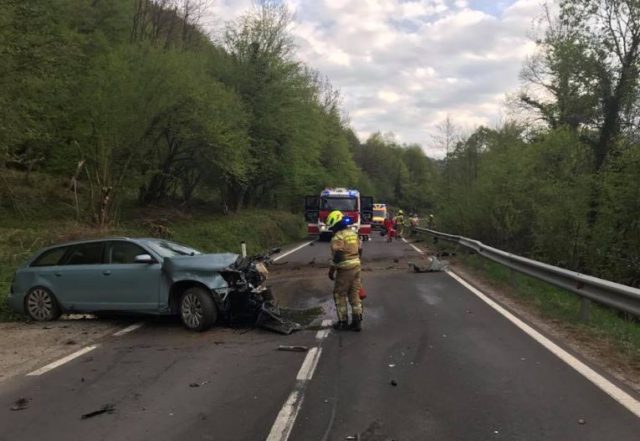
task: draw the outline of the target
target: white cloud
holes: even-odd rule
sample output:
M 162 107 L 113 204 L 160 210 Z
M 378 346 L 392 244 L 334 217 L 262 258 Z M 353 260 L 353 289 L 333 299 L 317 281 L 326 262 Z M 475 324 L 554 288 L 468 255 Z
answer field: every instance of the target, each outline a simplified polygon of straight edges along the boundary
M 401 142 L 422 144 L 429 154 L 438 156 L 443 153 L 429 150 L 429 140 L 437 124 L 448 115 L 460 125 L 469 127 L 480 124 L 492 124 L 500 119 L 505 94 L 517 88 L 519 72 L 523 61 L 535 48 L 529 37 L 533 22 L 541 13 L 541 0 L 511 0 L 498 2 L 490 0 L 285 0 L 296 15 L 292 30 L 297 45 L 299 58 L 328 77 L 343 95 L 345 111 L 349 114 L 353 128 L 363 138 L 376 131 L 395 133 Z M 218 0 L 212 11 L 217 23 L 237 17 L 247 6 L 247 0 Z

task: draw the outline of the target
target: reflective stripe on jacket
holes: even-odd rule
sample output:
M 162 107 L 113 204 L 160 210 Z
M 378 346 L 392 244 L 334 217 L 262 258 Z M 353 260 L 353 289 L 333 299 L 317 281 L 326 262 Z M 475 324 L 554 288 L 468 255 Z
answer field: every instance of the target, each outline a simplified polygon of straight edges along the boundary
M 359 238 L 357 233 L 349 229 L 344 229 L 336 233 L 335 233 L 331 241 L 332 261 L 332 266 L 342 269 L 349 269 L 354 268 L 360 265 L 359 252 Z

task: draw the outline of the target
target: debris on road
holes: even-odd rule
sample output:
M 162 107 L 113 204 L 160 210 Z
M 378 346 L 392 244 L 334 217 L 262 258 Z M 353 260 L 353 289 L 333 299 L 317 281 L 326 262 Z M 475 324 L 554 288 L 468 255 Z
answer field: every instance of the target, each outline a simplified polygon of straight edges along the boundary
M 29 403 L 31 400 L 30 398 L 26 398 L 22 397 L 17 400 L 14 403 L 10 408 L 11 411 L 19 411 L 24 410 L 28 408 Z
M 395 367 L 397 365 L 393 364 L 389 364 L 388 367 L 391 368 Z
M 200 387 L 200 384 L 198 383 L 191 383 L 190 382 L 189 387 L 194 388 Z
M 71 339 L 69 339 L 65 341 L 65 345 L 73 345 L 77 344 L 75 340 Z
M 582 425 L 586 424 L 586 420 L 582 418 L 581 418 L 579 419 L 578 420 L 578 424 Z
M 87 419 L 100 415 L 107 413 L 111 414 L 111 413 L 115 412 L 115 406 L 112 404 L 106 404 L 99 409 L 82 415 L 80 419 Z
M 256 320 L 256 326 L 279 333 L 286 335 L 288 335 L 295 331 L 301 330 L 303 328 L 297 323 L 283 318 L 280 309 L 276 306 L 270 303 L 263 303 L 261 307 L 260 311 Z
M 413 262 L 408 263 L 409 267 L 413 269 L 414 272 L 419 273 L 435 272 L 444 271 L 447 269 L 449 264 L 448 261 L 440 261 L 436 256 L 431 256 L 429 264 L 426 266 L 421 266 Z
M 397 380 L 391 380 L 390 383 L 390 385 L 395 387 L 399 384 L 395 381 Z
M 309 347 L 305 346 L 290 346 L 280 345 L 277 350 L 279 351 L 300 352 L 307 352 Z

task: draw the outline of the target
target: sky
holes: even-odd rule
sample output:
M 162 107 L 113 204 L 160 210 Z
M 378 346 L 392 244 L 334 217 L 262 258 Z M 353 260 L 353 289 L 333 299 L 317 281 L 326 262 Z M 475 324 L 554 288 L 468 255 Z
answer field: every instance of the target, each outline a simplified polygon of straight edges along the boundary
M 541 0 L 283 0 L 294 14 L 291 31 L 298 49 L 297 58 L 326 76 L 341 93 L 343 110 L 361 140 L 376 132 L 392 132 L 399 142 L 421 144 L 428 155 L 438 157 L 445 154 L 433 139 L 447 115 L 458 126 L 467 132 L 479 125 L 495 126 L 504 120 L 506 95 L 519 89 L 519 73 L 524 60 L 534 52 L 535 46 L 532 37 L 535 21 L 542 13 Z M 210 9 L 211 19 L 206 23 L 213 34 L 226 22 L 235 19 L 252 6 L 251 0 L 217 0 Z

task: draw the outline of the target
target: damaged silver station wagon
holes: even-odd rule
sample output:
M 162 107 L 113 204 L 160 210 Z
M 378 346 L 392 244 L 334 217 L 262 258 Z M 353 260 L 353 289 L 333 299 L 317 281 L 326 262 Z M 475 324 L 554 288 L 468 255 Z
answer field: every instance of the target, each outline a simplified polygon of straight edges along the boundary
M 41 250 L 18 269 L 12 282 L 8 302 L 15 311 L 26 314 L 36 321 L 56 320 L 63 313 L 112 313 L 123 312 L 159 315 L 179 315 L 185 326 L 191 330 L 202 331 L 210 327 L 220 319 L 230 321 L 247 319 L 279 332 L 288 333 L 296 329 L 295 324 L 289 324 L 280 319 L 271 294 L 266 284 L 268 256 L 241 257 L 234 253 L 203 254 L 196 250 L 167 240 L 148 238 L 110 238 L 62 244 Z

